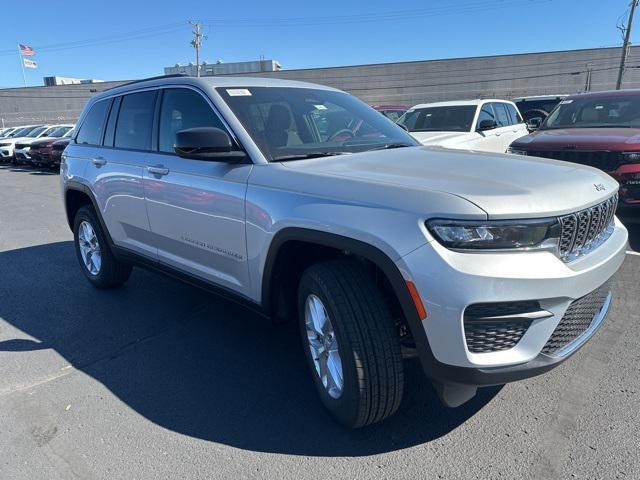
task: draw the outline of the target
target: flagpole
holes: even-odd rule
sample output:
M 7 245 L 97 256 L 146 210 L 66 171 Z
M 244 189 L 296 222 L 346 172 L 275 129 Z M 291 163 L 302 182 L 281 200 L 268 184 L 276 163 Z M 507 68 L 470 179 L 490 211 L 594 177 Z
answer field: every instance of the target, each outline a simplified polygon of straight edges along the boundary
M 21 65 L 24 87 L 27 87 L 25 70 L 24 68 L 24 64 L 23 57 L 20 50 L 20 46 L 18 42 L 17 45 L 17 46 L 20 64 Z

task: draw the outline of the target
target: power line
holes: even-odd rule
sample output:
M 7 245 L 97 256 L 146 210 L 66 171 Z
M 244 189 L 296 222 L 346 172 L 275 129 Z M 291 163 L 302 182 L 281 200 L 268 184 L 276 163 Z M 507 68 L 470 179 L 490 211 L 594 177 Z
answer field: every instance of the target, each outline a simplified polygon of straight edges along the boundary
M 462 13 L 468 13 L 506 7 L 511 5 L 525 3 L 536 6 L 545 3 L 549 3 L 555 0 L 543 0 L 534 3 L 530 0 L 483 0 L 474 2 L 459 3 L 455 5 L 433 7 L 424 9 L 398 10 L 384 12 L 364 13 L 349 15 L 340 15 L 320 17 L 278 17 L 262 18 L 258 20 L 251 18 L 239 18 L 227 19 L 219 18 L 206 20 L 211 25 L 219 27 L 236 27 L 241 26 L 250 27 L 271 26 L 279 28 L 286 26 L 332 25 L 354 23 L 376 22 L 412 18 L 418 18 L 447 15 Z

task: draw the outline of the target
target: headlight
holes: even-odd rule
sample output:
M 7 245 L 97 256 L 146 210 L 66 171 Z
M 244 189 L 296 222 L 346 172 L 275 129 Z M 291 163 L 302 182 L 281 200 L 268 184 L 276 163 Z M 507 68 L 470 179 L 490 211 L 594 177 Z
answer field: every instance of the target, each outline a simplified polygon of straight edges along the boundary
M 507 150 L 507 153 L 521 155 L 528 155 L 528 152 L 524 150 L 509 147 Z
M 438 241 L 447 248 L 458 250 L 543 250 L 558 251 L 561 226 L 557 218 L 549 219 L 512 221 L 462 221 L 439 219 L 430 220 L 426 223 L 429 230 Z
M 621 163 L 625 164 L 629 164 L 640 163 L 640 152 L 623 152 L 621 155 L 622 161 Z

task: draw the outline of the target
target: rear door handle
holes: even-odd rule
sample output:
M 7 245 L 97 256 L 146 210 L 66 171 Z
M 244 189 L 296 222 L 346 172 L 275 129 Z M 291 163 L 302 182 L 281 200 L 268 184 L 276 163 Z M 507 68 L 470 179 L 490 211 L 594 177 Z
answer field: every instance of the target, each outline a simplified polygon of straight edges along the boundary
M 148 172 L 152 174 L 157 175 L 163 176 L 168 174 L 170 169 L 163 167 L 149 166 L 151 167 L 147 167 Z
M 100 167 L 100 166 L 104 166 L 107 162 L 105 158 L 101 157 L 96 157 L 91 160 L 94 165 Z

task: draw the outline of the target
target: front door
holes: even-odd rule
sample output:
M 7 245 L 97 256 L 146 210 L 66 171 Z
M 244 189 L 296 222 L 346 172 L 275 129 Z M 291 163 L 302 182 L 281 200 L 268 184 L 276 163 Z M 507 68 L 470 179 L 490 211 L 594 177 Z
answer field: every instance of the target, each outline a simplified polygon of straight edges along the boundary
M 148 216 L 160 262 L 200 278 L 244 294 L 249 292 L 245 226 L 245 199 L 247 188 L 247 180 L 253 165 L 184 159 L 176 155 L 173 150 L 177 131 L 197 127 L 215 127 L 227 130 L 207 99 L 199 92 L 189 88 L 170 88 L 163 90 L 159 111 L 158 126 L 157 153 L 151 154 L 149 166 L 144 171 L 144 186 Z

